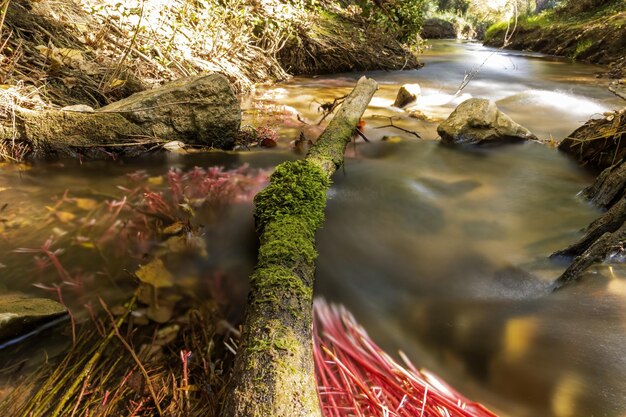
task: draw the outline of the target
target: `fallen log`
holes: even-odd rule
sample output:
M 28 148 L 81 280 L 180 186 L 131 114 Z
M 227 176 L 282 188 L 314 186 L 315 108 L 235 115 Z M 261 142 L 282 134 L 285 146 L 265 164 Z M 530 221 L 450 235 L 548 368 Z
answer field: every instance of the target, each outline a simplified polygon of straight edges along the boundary
M 251 278 L 252 285 L 241 341 L 238 349 L 228 398 L 220 415 L 228 417 L 321 417 L 314 373 L 312 346 L 312 299 L 316 253 L 315 246 L 315 232 L 323 224 L 327 190 L 330 185 L 330 177 L 342 165 L 345 148 L 352 138 L 358 122 L 377 88 L 377 82 L 363 77 L 346 99 L 329 125 L 303 160 L 283 163 L 277 167 L 271 178 L 269 186 L 255 197 L 255 217 L 260 243 L 257 266 Z
M 0 140 L 5 147 L 17 144 L 27 149 L 27 157 L 31 159 L 80 157 L 91 158 L 123 154 L 136 154 L 154 146 L 172 141 L 180 141 L 184 143 L 226 149 L 233 147 L 241 119 L 241 113 L 238 101 L 227 79 L 222 74 L 213 73 L 176 80 L 156 89 L 144 91 L 94 111 L 77 111 L 73 109 L 30 110 L 11 105 L 0 116 Z

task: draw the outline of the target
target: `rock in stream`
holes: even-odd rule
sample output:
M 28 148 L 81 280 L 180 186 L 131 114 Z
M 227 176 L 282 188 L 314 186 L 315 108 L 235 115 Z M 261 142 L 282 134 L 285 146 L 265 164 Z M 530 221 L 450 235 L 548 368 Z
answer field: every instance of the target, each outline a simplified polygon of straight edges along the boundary
M 440 124 L 437 129 L 443 143 L 452 144 L 489 144 L 519 142 L 526 140 L 537 140 L 536 136 L 527 129 L 513 121 L 509 116 L 499 110 L 494 102 L 486 99 L 472 98 L 460 104 L 450 115 L 447 120 Z
M 54 319 L 66 314 L 67 312 L 66 308 L 58 302 L 49 299 L 37 298 L 30 298 L 26 296 L 18 294 L 0 295 L 0 341 L 4 341 L 21 336 Z

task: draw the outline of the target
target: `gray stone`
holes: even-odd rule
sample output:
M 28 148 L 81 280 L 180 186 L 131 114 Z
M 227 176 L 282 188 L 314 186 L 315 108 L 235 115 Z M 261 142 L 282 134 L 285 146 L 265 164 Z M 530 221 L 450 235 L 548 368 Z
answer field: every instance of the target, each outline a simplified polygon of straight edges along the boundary
M 438 126 L 437 131 L 441 138 L 443 143 L 470 144 L 506 143 L 538 139 L 530 131 L 512 120 L 509 116 L 499 110 L 494 102 L 486 99 L 472 98 L 461 103 L 444 122 Z
M 421 88 L 419 84 L 405 84 L 400 87 L 397 96 L 393 106 L 397 107 L 402 108 L 408 105 L 417 101 L 421 94 Z
M 17 337 L 27 333 L 39 326 L 44 324 L 67 313 L 66 307 L 57 302 L 52 300 L 39 298 L 29 298 L 23 295 L 17 294 L 0 295 L 0 340 L 5 340 Z
M 133 123 L 143 127 L 157 137 L 173 141 L 178 140 L 188 144 L 196 144 L 224 149 L 228 149 L 234 147 L 235 135 L 239 129 L 241 121 L 241 110 L 235 94 L 226 77 L 216 72 L 204 75 L 182 78 L 152 90 L 143 91 L 102 108 L 98 112 L 114 112 L 120 114 Z

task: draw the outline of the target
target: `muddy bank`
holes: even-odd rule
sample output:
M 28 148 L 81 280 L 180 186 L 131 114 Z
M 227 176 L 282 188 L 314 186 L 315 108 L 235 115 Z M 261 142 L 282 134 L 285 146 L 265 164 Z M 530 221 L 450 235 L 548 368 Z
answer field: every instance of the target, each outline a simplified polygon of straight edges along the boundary
M 520 20 L 515 32 L 506 48 L 508 49 L 525 50 L 566 57 L 591 63 L 609 66 L 608 76 L 614 78 L 623 78 L 626 74 L 626 58 L 623 53 L 626 48 L 626 11 L 610 15 L 578 20 L 560 20 L 550 15 L 541 15 L 534 17 Z M 502 47 L 507 24 L 493 25 L 485 35 L 484 44 L 488 46 Z

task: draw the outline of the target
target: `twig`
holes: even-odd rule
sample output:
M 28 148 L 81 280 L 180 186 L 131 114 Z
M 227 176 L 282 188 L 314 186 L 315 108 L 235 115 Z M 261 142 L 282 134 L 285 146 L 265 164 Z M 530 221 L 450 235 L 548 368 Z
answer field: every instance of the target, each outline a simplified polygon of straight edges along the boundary
M 417 137 L 419 139 L 421 139 L 421 137 L 417 132 L 398 126 L 394 125 L 393 121 L 393 117 L 389 117 L 389 122 L 391 122 L 387 125 L 381 126 L 379 126 L 374 129 L 380 129 L 390 127 L 400 130 L 413 135 Z
M 120 74 L 122 66 L 124 62 L 134 47 L 138 34 L 140 30 L 140 26 L 143 19 L 145 5 L 145 1 L 142 1 L 140 13 L 134 33 L 126 50 L 123 55 L 120 59 L 115 69 L 109 78 L 112 82 Z M 105 86 L 106 90 L 108 88 Z
M 507 23 L 507 28 L 503 39 L 503 43 L 501 47 L 496 50 L 491 52 L 479 65 L 474 67 L 470 72 L 466 73 L 457 90 L 454 95 L 455 97 L 458 96 L 480 71 L 491 57 L 499 53 L 509 45 L 512 37 L 517 29 L 518 18 L 518 14 L 517 5 L 515 1 L 513 5 L 514 17 L 514 25 L 512 31 L 510 25 L 510 19 Z
M 337 107 L 343 103 L 347 97 L 346 95 L 339 97 L 335 98 L 332 102 L 328 102 L 320 104 L 319 109 L 323 112 L 323 116 L 317 124 L 319 125 L 330 115 L 335 111 Z
M 369 143 L 371 141 L 363 134 L 365 133 L 361 132 L 358 128 L 357 130 L 356 128 L 355 133 L 362 138 L 365 142 Z

